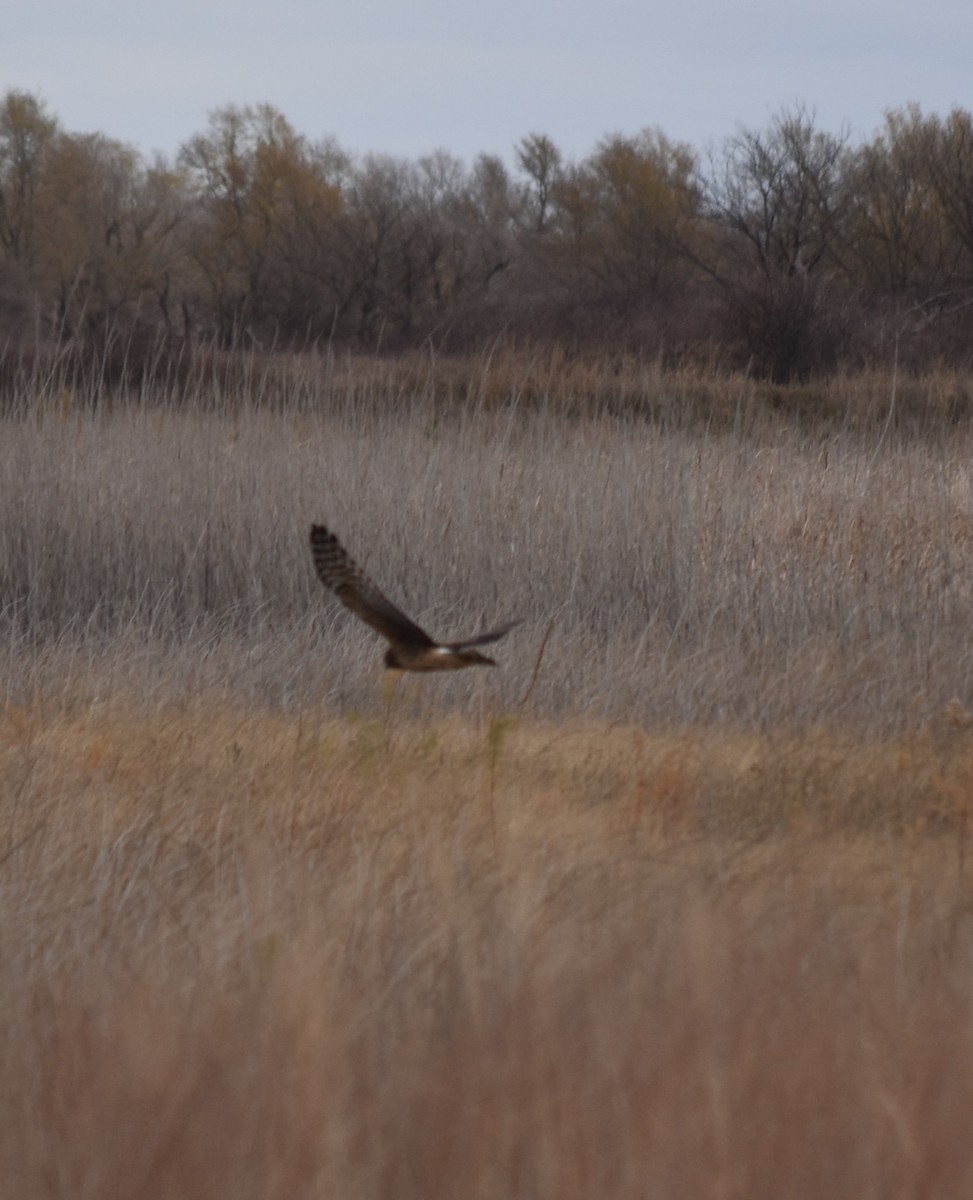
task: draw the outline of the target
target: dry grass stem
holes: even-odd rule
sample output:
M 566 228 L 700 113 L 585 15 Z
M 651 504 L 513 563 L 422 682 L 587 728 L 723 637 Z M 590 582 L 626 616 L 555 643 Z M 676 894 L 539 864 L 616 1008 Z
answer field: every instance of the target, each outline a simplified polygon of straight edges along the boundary
M 127 1197 L 714 1197 L 966 1197 L 973 1187 L 973 899 L 968 842 L 973 788 L 971 435 L 964 429 L 805 428 L 775 420 L 705 429 L 595 405 L 589 413 L 509 392 L 497 404 L 490 374 L 478 399 L 447 403 L 411 384 L 394 406 L 336 391 L 173 404 L 156 395 L 50 408 L 26 394 L 1 423 L 0 511 L 0 1170 L 10 1195 Z M 527 619 L 497 650 L 501 668 L 382 691 L 381 644 L 319 587 L 305 545 L 311 520 L 333 524 L 398 603 L 439 637 L 516 615 Z

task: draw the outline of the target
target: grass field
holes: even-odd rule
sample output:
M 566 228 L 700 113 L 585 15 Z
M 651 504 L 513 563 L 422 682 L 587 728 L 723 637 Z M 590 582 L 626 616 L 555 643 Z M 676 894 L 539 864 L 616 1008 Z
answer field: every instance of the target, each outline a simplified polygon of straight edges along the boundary
M 973 899 L 969 843 L 973 780 L 970 431 L 941 422 L 925 432 L 770 421 L 707 430 L 623 413 L 405 396 L 392 408 L 363 393 L 174 405 L 155 395 L 99 405 L 21 401 L 3 421 L 0 460 L 0 1168 L 11 1196 L 964 1197 L 973 1185 Z M 327 520 L 405 610 L 443 636 L 514 615 L 525 623 L 499 647 L 500 669 L 384 687 L 379 641 L 325 596 L 312 574 L 305 537 L 311 520 Z

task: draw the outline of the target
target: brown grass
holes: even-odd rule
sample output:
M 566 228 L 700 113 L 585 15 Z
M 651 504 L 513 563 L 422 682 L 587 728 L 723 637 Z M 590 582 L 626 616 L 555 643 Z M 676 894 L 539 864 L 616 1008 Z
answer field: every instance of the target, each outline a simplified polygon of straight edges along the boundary
M 656 736 L 638 727 L 540 724 L 342 720 L 318 711 L 290 719 L 204 697 L 181 707 L 153 707 L 137 696 L 72 710 L 8 707 L 0 724 L 0 781 L 4 802 L 0 1163 L 10 1194 L 126 1196 L 644 1196 L 964 1196 L 973 1180 L 967 1124 L 973 1096 L 973 908 L 964 837 L 973 780 L 973 737 L 959 712 L 908 742 L 779 739 L 692 729 Z
M 446 394 L 415 379 L 390 398 L 370 375 L 294 381 L 295 392 L 204 393 L 179 406 L 157 394 L 90 405 L 25 390 L 0 428 L 0 1174 L 10 1195 L 332 1197 L 966 1197 L 973 1187 L 969 1116 L 973 1100 L 973 888 L 971 884 L 973 511 L 969 430 L 934 422 L 920 432 L 877 418 L 821 426 L 746 416 L 741 381 L 726 383 L 737 417 L 711 425 L 645 415 L 675 382 L 644 374 L 642 416 L 604 395 L 635 377 L 630 363 L 588 381 L 593 404 L 572 407 L 552 389 L 581 386 L 567 361 L 530 397 L 503 362 L 484 368 L 480 393 Z M 520 614 L 526 622 L 501 645 L 502 669 L 382 689 L 378 640 L 320 592 L 304 541 L 310 520 L 328 520 L 399 603 L 438 634 Z

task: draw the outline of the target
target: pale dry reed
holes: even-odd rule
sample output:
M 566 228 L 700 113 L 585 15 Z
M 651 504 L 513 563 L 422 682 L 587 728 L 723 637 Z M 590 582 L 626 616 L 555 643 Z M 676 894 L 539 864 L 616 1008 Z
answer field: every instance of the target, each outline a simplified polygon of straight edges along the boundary
M 709 434 L 616 415 L 566 418 L 551 408 L 488 407 L 475 401 L 445 409 L 433 398 L 404 396 L 384 406 L 368 395 L 340 402 L 304 394 L 290 407 L 245 396 L 233 403 L 201 396 L 187 408 L 134 399 L 98 409 L 22 406 L 3 423 L 0 451 L 0 621 L 7 686 L 13 694 L 68 671 L 69 658 L 114 655 L 123 676 L 132 660 L 191 691 L 205 684 L 294 710 L 311 701 L 372 713 L 381 706 L 379 641 L 341 611 L 314 578 L 306 543 L 312 520 L 332 526 L 385 590 L 436 637 L 519 616 L 524 622 L 502 649 L 500 671 L 438 682 L 422 698 L 431 712 L 495 712 L 515 707 L 525 693 L 545 632 L 553 626 L 530 702 L 535 714 L 634 718 L 654 725 L 718 720 L 767 727 L 850 721 L 863 728 L 899 729 L 973 693 L 968 626 L 973 598 L 973 491 L 969 432 L 945 428 L 925 438 L 796 431 L 782 424 Z

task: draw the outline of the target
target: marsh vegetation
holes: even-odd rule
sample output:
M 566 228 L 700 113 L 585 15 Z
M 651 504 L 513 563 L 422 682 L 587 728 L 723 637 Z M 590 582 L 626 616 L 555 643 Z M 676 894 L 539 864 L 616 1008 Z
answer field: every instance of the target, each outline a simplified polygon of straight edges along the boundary
M 231 392 L 201 380 L 195 394 L 158 385 L 133 394 L 34 381 L 6 407 L 0 445 L 0 1059 L 0 1166 L 16 1195 L 261 1196 L 964 1196 L 973 1177 L 967 1125 L 973 1094 L 973 930 L 968 840 L 973 768 L 971 432 L 950 404 L 957 380 L 890 381 L 836 383 L 808 421 L 794 389 L 776 405 L 752 381 L 608 366 L 573 388 L 570 364 L 540 380 L 536 364 L 481 364 L 480 373 L 295 357 L 285 376 L 254 371 Z M 306 546 L 310 521 L 326 520 L 405 611 L 442 636 L 510 616 L 525 619 L 498 651 L 501 668 L 384 690 L 379 640 L 320 588 Z

